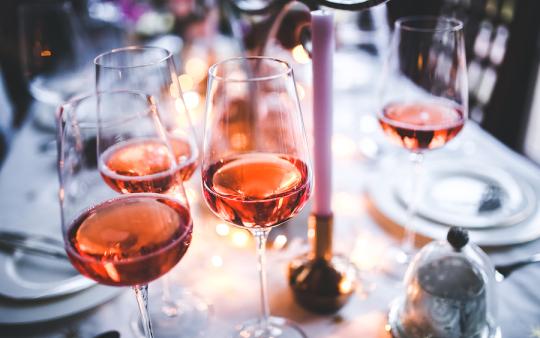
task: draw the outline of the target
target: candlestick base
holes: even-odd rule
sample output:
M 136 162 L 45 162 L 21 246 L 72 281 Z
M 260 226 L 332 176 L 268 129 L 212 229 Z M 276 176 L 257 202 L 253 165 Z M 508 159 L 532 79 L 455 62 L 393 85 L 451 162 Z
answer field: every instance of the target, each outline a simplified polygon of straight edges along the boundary
M 327 314 L 335 313 L 343 307 L 354 293 L 357 285 L 357 269 L 348 259 L 342 256 L 336 255 L 329 260 L 322 258 L 313 258 L 307 254 L 292 261 L 289 266 L 289 284 L 292 289 L 295 300 L 306 309 L 316 313 Z
M 336 312 L 344 306 L 355 291 L 357 282 L 357 269 L 347 258 L 332 253 L 333 225 L 333 215 L 322 216 L 311 214 L 308 221 L 308 236 L 311 243 L 312 252 L 299 257 L 292 261 L 289 266 L 289 284 L 293 291 L 294 297 L 299 304 L 310 311 L 327 314 Z

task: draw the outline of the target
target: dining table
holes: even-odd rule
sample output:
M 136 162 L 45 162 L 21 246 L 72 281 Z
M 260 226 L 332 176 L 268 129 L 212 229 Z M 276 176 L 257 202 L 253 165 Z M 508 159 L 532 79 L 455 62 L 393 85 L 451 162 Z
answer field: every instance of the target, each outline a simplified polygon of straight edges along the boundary
M 346 70 L 335 73 L 332 150 L 334 234 L 334 252 L 349 258 L 358 268 L 355 292 L 346 305 L 335 314 L 323 315 L 309 312 L 296 303 L 288 284 L 287 267 L 294 258 L 310 250 L 307 234 L 307 220 L 311 207 L 309 203 L 299 216 L 273 231 L 268 246 L 268 289 L 272 314 L 292 319 L 312 338 L 360 337 L 365 338 L 390 337 L 386 326 L 391 301 L 404 294 L 403 280 L 388 273 L 392 268 L 385 265 L 384 258 L 389 250 L 400 243 L 400 217 L 384 206 L 391 195 L 377 194 L 391 178 L 404 174 L 407 164 L 405 152 L 389 143 L 380 130 L 376 117 L 375 89 L 369 84 L 340 86 L 338 76 L 346 76 Z M 171 287 L 184 289 L 204 300 L 210 309 L 205 326 L 197 336 L 215 338 L 230 337 L 236 325 L 259 314 L 259 300 L 254 242 L 246 231 L 223 223 L 209 211 L 202 196 L 200 175 L 197 171 L 186 187 L 191 206 L 194 225 L 193 241 L 186 255 L 170 273 Z M 14 136 L 0 173 L 0 230 L 20 231 L 62 239 L 58 190 L 57 160 L 54 129 L 37 126 L 31 116 Z M 114 330 L 122 337 L 136 337 L 130 323 L 137 319 L 137 305 L 129 289 L 100 286 L 94 286 L 74 294 L 42 300 L 16 300 L 0 296 L 0 338 L 95 337 L 101 333 Z M 540 197 L 540 168 L 533 162 L 505 146 L 473 121 L 468 121 L 462 133 L 443 150 L 426 154 L 426 171 L 431 163 L 465 163 L 490 168 L 501 168 L 520 177 Z M 497 318 L 503 337 L 516 338 L 540 337 L 540 265 L 529 265 L 515 272 L 504 280 L 495 283 Z M 471 236 L 473 243 L 477 237 L 493 264 L 504 264 L 540 252 L 540 219 L 525 226 L 507 230 L 513 239 L 509 244 L 495 232 L 491 235 Z M 32 283 L 50 282 L 55 277 L 53 273 L 42 273 L 48 265 L 44 257 L 35 262 L 29 253 L 0 253 L 0 295 L 5 278 L 27 278 Z M 447 226 L 423 220 L 418 247 L 432 240 L 444 240 Z M 310 106 L 306 103 L 303 107 L 308 133 L 310 129 Z M 160 296 L 151 290 L 158 290 L 158 280 L 150 284 L 150 302 Z M 535 198 L 533 215 L 539 206 Z M 32 109 L 42 109 L 37 102 Z

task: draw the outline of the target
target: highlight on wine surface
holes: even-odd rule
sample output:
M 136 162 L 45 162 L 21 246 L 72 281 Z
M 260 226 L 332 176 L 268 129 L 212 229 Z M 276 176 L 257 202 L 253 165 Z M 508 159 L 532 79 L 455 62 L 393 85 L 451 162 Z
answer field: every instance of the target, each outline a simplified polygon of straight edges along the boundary
M 463 113 L 459 107 L 454 107 L 448 104 L 432 102 L 412 102 L 410 103 L 391 103 L 384 107 L 378 118 L 384 132 L 395 143 L 411 151 L 417 152 L 434 149 L 444 146 L 448 142 L 452 140 L 462 129 L 465 121 Z
M 97 204 L 82 214 L 68 227 L 66 249 L 71 262 L 82 274 L 103 284 L 118 286 L 129 286 L 146 284 L 164 274 L 177 264 L 189 247 L 193 227 L 188 208 L 175 199 L 157 194 L 130 194 Z
M 179 139 L 169 138 L 168 142 L 155 138 L 142 138 L 118 143 L 104 151 L 100 158 L 100 172 L 105 181 L 115 190 L 122 193 L 146 192 L 165 193 L 169 191 L 191 177 L 196 167 L 195 160 L 191 158 L 189 143 Z M 170 153 L 174 155 L 172 159 Z
M 203 192 L 210 208 L 221 218 L 238 226 L 249 228 L 258 227 L 270 227 L 278 225 L 296 215 L 306 203 L 310 194 L 309 172 L 307 164 L 301 160 L 293 157 L 270 153 L 249 153 L 225 159 L 208 167 L 203 174 Z
M 201 171 L 203 196 L 210 209 L 223 220 L 250 231 L 255 239 L 257 248 L 261 295 L 261 310 L 260 318 L 246 322 L 239 326 L 233 337 L 260 337 L 270 335 L 274 337 L 302 338 L 306 335 L 293 323 L 287 319 L 270 316 L 265 273 L 265 251 L 267 237 L 272 228 L 279 225 L 297 215 L 307 203 L 312 189 L 312 172 L 307 142 L 292 69 L 286 62 L 268 57 L 246 57 L 225 60 L 210 67 L 207 94 L 205 137 Z

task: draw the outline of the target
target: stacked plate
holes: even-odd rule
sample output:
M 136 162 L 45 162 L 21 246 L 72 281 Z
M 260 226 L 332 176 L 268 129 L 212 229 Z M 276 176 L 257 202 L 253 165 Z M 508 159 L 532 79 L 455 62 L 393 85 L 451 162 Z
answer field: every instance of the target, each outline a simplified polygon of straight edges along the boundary
M 464 162 L 436 161 L 426 165 L 423 176 L 422 191 L 419 198 L 415 223 L 415 231 L 421 235 L 435 239 L 445 238 L 449 226 L 460 226 L 468 229 L 472 240 L 482 246 L 495 246 L 516 244 L 532 240 L 540 237 L 540 212 L 538 208 L 538 192 L 518 174 L 498 167 L 477 162 Z M 406 221 L 406 207 L 412 199 L 409 177 L 396 175 L 395 167 L 390 168 L 380 171 L 368 186 L 368 195 L 376 212 L 378 212 L 388 224 L 402 226 Z
M 123 289 L 101 286 L 77 273 L 66 258 L 47 257 L 34 254 L 27 254 L 17 250 L 11 253 L 0 252 L 0 325 L 15 325 L 30 324 L 57 319 L 85 311 L 105 302 L 119 293 Z M 8 236 L 13 233 L 0 231 L 0 237 Z M 59 248 L 62 249 L 61 242 Z

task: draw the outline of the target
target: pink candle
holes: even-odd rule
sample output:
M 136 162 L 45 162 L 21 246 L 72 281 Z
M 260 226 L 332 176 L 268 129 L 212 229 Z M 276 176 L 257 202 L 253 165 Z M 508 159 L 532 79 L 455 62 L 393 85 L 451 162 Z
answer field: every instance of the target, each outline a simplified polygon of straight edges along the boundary
M 331 148 L 332 126 L 332 105 L 334 37 L 333 16 L 332 12 L 321 10 L 311 11 L 312 51 L 313 95 L 314 167 L 315 183 L 313 213 L 320 216 L 328 216 L 332 214 L 331 207 L 332 183 L 332 157 Z

